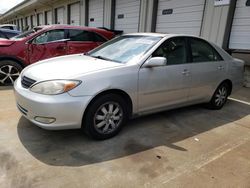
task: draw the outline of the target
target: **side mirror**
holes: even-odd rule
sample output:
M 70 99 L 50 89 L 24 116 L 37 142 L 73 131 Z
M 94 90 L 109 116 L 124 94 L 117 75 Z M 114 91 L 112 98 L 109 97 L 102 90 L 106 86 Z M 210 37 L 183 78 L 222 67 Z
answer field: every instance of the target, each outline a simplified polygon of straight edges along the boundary
M 162 66 L 166 66 L 167 62 L 167 59 L 164 57 L 153 57 L 151 58 L 147 61 L 144 63 L 143 67 L 148 68 L 150 68 Z

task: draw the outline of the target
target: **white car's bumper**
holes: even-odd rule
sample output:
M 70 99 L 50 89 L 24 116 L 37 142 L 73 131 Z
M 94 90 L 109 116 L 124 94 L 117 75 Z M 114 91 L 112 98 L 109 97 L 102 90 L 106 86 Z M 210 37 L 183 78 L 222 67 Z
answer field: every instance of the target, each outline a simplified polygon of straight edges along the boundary
M 28 89 L 23 88 L 21 84 L 21 79 L 19 78 L 15 83 L 14 87 L 14 91 L 18 109 L 22 114 L 26 118 L 38 126 L 45 129 L 55 130 L 64 129 L 72 129 L 81 128 L 82 122 L 82 118 L 87 105 L 91 99 L 91 96 L 74 97 L 66 93 L 58 95 L 44 95 L 38 94 L 33 92 Z M 52 121 L 49 123 L 47 122 Z

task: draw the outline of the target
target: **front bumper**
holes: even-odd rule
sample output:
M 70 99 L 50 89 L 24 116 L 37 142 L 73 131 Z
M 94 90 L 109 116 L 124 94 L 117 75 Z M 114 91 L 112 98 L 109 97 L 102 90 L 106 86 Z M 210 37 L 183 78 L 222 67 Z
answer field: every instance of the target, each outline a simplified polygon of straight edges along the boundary
M 87 105 L 91 99 L 91 96 L 86 96 L 74 97 L 66 93 L 58 95 L 45 95 L 39 94 L 32 92 L 28 89 L 22 88 L 20 78 L 18 78 L 14 86 L 14 90 L 17 106 L 22 115 L 32 122 L 38 126 L 42 128 L 51 130 L 70 129 L 74 129 L 81 128 L 82 122 L 82 118 Z M 37 117 L 55 118 L 55 121 L 52 123 L 42 123 L 34 119 Z

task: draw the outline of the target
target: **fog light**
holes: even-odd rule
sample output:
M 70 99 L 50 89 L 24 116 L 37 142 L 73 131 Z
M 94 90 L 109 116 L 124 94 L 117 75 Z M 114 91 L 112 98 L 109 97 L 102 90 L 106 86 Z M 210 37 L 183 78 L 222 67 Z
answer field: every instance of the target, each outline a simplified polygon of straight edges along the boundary
M 51 124 L 51 123 L 55 122 L 56 119 L 51 117 L 44 117 L 36 116 L 34 119 L 38 122 L 46 124 Z

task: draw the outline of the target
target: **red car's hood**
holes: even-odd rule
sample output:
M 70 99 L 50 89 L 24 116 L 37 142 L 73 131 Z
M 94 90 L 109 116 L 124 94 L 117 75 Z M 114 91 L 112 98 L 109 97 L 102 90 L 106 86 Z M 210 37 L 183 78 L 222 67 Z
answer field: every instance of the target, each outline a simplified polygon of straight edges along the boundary
M 0 46 L 9 46 L 15 43 L 15 41 L 6 39 L 0 39 Z

